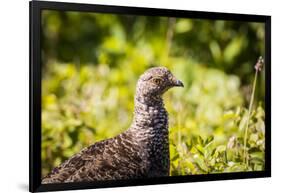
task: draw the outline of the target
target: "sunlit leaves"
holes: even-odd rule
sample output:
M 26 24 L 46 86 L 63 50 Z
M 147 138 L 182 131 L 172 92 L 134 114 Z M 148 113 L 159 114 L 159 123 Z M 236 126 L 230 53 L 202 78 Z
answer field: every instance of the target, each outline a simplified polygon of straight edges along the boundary
M 219 142 L 215 136 L 211 135 L 205 139 L 198 135 L 194 135 L 193 140 L 187 139 L 176 145 L 170 145 L 170 153 L 172 157 L 171 162 L 171 174 L 174 175 L 202 174 L 224 172 L 259 171 L 264 169 L 264 134 L 263 129 L 259 129 L 260 125 L 264 125 L 264 121 L 263 117 L 264 113 L 260 105 L 252 115 L 251 120 L 249 137 L 247 141 L 247 148 L 248 164 L 243 163 L 243 132 L 239 127 L 244 119 L 239 117 L 244 115 L 245 109 L 242 111 L 238 110 L 235 114 L 231 112 L 227 112 L 223 115 L 225 119 L 231 119 L 233 124 L 233 130 L 225 130 L 227 133 L 223 142 Z M 227 138 L 227 136 L 232 133 L 233 135 Z M 188 134 L 182 133 L 183 137 Z M 182 146 L 186 148 L 178 148 Z M 183 166 L 185 167 L 183 171 Z M 173 138 L 171 138 L 172 142 Z

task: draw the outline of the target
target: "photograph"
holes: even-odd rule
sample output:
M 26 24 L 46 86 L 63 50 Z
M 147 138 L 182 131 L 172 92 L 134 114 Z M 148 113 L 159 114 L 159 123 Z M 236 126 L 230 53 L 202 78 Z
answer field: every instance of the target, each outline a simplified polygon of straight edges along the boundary
M 122 13 L 104 13 L 81 11 L 43 9 L 40 17 L 41 31 L 40 36 L 41 82 L 41 184 L 48 184 L 139 179 L 245 172 L 265 171 L 265 144 L 266 140 L 265 107 L 266 85 L 265 72 L 265 22 L 197 18 L 143 15 Z

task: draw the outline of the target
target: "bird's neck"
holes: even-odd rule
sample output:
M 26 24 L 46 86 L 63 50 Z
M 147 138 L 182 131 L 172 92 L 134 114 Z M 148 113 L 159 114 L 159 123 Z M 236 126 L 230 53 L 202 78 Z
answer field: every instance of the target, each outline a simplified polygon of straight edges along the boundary
M 134 139 L 134 142 L 140 147 L 139 152 L 144 159 L 147 166 L 149 172 L 148 176 L 161 176 L 169 174 L 169 147 L 168 124 L 168 115 L 166 110 L 165 110 L 162 98 L 150 99 L 150 103 L 146 103 L 146 99 L 141 100 L 137 96 L 135 99 L 135 104 L 134 119 L 132 125 L 128 131 Z
M 164 106 L 163 99 L 160 97 L 142 97 L 144 96 L 139 97 L 138 94 L 135 98 L 135 102 L 134 117 L 130 130 L 134 131 L 136 135 L 137 140 L 143 141 L 144 140 L 150 140 L 158 136 L 167 135 L 168 133 L 168 115 L 166 110 Z

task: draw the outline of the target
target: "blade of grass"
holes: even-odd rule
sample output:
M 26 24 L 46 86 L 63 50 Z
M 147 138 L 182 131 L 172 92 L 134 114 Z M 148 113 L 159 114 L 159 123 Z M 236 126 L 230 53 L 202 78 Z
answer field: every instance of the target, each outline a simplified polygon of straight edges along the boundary
M 253 85 L 252 94 L 251 92 L 251 97 L 248 110 L 247 119 L 245 129 L 244 137 L 244 141 L 243 150 L 244 148 L 243 155 L 243 161 L 246 166 L 248 166 L 248 160 L 246 144 L 247 144 L 248 132 L 250 118 L 253 104 L 254 100 L 254 96 L 255 92 L 256 84 L 258 73 L 262 69 L 263 65 L 264 62 L 262 57 L 260 56 L 255 66 L 255 75 Z

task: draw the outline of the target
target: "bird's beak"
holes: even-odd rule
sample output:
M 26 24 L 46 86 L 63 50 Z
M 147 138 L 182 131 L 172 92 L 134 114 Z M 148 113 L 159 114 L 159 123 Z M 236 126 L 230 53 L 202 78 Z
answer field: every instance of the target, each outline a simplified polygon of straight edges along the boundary
M 172 83 L 173 81 L 172 86 L 180 87 L 184 87 L 184 84 L 182 83 L 183 82 L 175 78 L 173 78 L 173 79 Z

